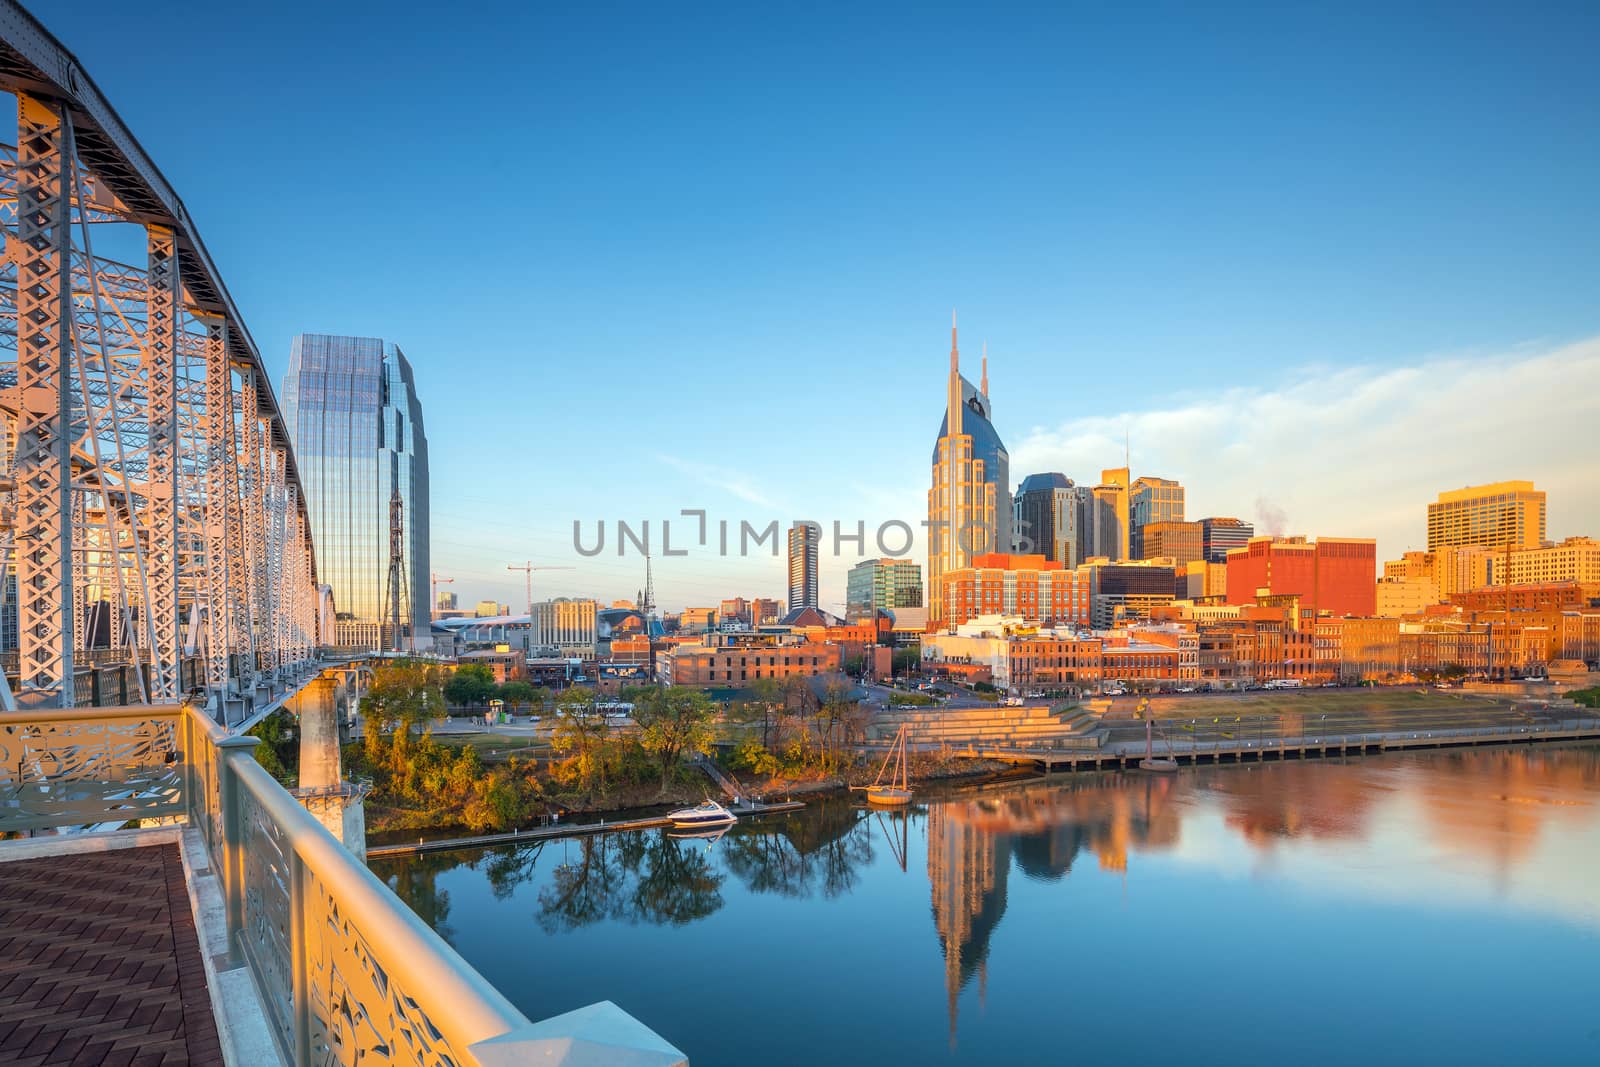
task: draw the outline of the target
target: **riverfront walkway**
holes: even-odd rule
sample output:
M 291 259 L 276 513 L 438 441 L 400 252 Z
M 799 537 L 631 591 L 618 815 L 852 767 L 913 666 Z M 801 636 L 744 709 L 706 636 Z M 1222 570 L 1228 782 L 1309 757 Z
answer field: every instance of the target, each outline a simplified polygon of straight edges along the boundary
M 1296 736 L 1238 737 L 1197 740 L 1156 737 L 1153 747 L 1156 758 L 1170 758 L 1181 764 L 1226 763 L 1293 760 L 1414 750 L 1595 740 L 1600 742 L 1600 718 L 1586 717 L 1525 725 L 1346 733 L 1320 733 Z M 947 755 L 1037 765 L 1053 771 L 1136 767 L 1146 756 L 1146 742 L 1142 740 L 1110 742 L 1096 752 L 1036 746 L 976 745 L 943 747 Z M 914 747 L 938 751 L 940 745 Z
M 212 1065 L 223 1061 L 177 844 L 13 861 L 0 868 L 0 1062 L 19 1067 L 52 1064 Z

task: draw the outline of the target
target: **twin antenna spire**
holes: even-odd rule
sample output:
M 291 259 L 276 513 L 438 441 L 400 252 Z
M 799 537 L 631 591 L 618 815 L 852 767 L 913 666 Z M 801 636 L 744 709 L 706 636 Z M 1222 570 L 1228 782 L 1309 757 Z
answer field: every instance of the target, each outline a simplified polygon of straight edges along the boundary
M 959 357 L 957 339 L 957 313 L 953 308 L 952 313 L 952 331 L 951 372 L 959 374 Z M 980 391 L 986 398 L 988 394 L 987 355 L 987 344 L 984 340 L 982 347 L 982 363 Z

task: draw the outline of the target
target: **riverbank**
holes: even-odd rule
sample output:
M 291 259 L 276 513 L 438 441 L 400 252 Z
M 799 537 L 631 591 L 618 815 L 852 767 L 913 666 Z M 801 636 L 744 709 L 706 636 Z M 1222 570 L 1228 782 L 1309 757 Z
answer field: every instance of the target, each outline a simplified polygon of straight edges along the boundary
M 621 785 L 600 796 L 578 798 L 569 796 L 551 797 L 519 824 L 525 829 L 572 823 L 604 822 L 615 828 L 615 823 L 659 818 L 664 811 L 700 802 L 710 796 L 725 799 L 719 786 L 704 776 L 679 778 L 664 795 L 656 785 Z M 415 845 L 416 841 L 453 840 L 491 836 L 473 830 L 453 812 L 412 809 L 369 799 L 367 805 L 368 849 Z M 870 759 L 851 768 L 848 773 L 814 777 L 755 777 L 722 771 L 733 780 L 743 796 L 764 806 L 849 793 L 850 787 L 869 784 L 877 774 L 878 762 Z M 913 754 L 907 773 L 912 786 L 1005 779 L 1020 774 L 1011 764 L 996 760 L 953 758 L 941 759 Z

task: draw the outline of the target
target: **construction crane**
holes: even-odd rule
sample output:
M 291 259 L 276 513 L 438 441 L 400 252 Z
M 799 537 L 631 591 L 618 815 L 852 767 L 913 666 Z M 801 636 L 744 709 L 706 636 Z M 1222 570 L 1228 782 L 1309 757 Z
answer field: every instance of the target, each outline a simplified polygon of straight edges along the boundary
M 397 485 L 392 491 L 390 505 L 389 565 L 386 580 L 386 610 L 390 620 L 393 648 L 396 653 L 403 651 L 402 636 L 403 620 L 406 616 L 406 589 L 404 559 L 404 504 Z
M 448 578 L 442 578 L 435 572 L 431 572 L 431 592 L 432 602 L 430 611 L 435 612 L 439 611 L 439 603 L 437 589 L 438 584 L 451 584 L 456 580 L 452 577 Z
M 576 568 L 569 566 L 533 566 L 530 560 L 521 565 L 512 564 L 507 566 L 509 571 L 520 571 L 525 572 L 529 635 L 529 648 L 532 649 L 533 615 L 533 606 L 531 576 L 534 571 L 565 570 L 571 570 Z

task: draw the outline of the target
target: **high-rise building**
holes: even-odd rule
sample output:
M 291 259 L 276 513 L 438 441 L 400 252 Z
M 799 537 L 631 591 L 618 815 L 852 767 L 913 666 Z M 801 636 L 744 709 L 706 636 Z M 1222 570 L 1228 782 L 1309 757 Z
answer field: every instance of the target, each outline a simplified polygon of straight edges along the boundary
M 597 635 L 597 601 L 586 598 L 558 598 L 534 604 L 530 622 L 529 651 L 554 649 L 558 655 L 588 659 L 594 658 Z
M 459 599 L 457 593 L 449 591 L 439 592 L 436 608 L 442 610 L 456 610 L 459 605 Z
M 1151 554 L 1144 550 L 1141 532 L 1144 526 L 1155 523 L 1180 523 L 1184 521 L 1185 509 L 1185 491 L 1181 484 L 1173 480 L 1150 476 L 1142 476 L 1132 483 L 1129 496 L 1130 547 L 1133 558 L 1149 558 Z
M 1253 524 L 1233 517 L 1208 517 L 1200 520 L 1203 558 L 1210 563 L 1226 564 L 1228 552 L 1235 548 L 1245 548 L 1254 534 Z
M 1537 548 L 1544 542 L 1546 530 L 1546 495 L 1529 481 L 1507 481 L 1440 493 L 1436 502 L 1428 505 L 1428 551 L 1457 546 L 1495 547 L 1509 544 L 1516 548 Z
M 788 606 L 791 611 L 804 607 L 816 607 L 818 603 L 818 553 L 821 531 L 817 524 L 808 522 L 797 522 L 791 528 L 788 535 Z
M 1017 553 L 1037 553 L 1070 569 L 1078 565 L 1088 555 L 1083 522 L 1091 513 L 1092 494 L 1087 487 L 1080 487 L 1059 471 L 1025 476 L 1017 491 L 1014 504 L 1013 536 Z
M 1142 559 L 1170 559 L 1181 565 L 1203 559 L 1203 534 L 1200 522 L 1168 521 L 1148 522 L 1138 529 Z
M 376 649 L 395 645 L 388 607 L 392 498 L 398 493 L 403 552 L 400 587 L 402 644 L 425 648 L 431 644 L 429 589 L 429 507 L 427 442 L 411 364 L 397 346 L 382 339 L 306 334 L 294 338 L 282 393 L 285 425 L 292 440 L 316 547 L 319 580 L 331 586 L 337 614 L 335 639 L 339 645 Z
M 495 600 L 481 600 L 474 606 L 474 618 L 494 618 L 506 614 L 505 607 Z
M 922 606 L 923 596 L 921 566 L 913 560 L 892 558 L 867 559 L 853 566 L 847 575 L 847 617 L 851 619 L 874 616 L 877 611 Z
M 1245 548 L 1231 551 L 1227 561 L 1226 596 L 1228 604 L 1255 604 L 1261 596 L 1276 598 L 1297 595 L 1301 612 L 1313 616 L 1323 611 L 1338 615 L 1372 616 L 1376 606 L 1376 547 L 1373 539 L 1322 538 L 1310 543 L 1303 537 L 1278 538 L 1268 536 L 1252 538 Z
M 1008 454 L 991 421 L 985 354 L 980 385 L 974 386 L 960 374 L 956 328 L 953 322 L 945 414 L 933 452 L 931 485 L 928 496 L 928 609 L 930 626 L 944 624 L 946 615 L 944 574 L 969 566 L 973 557 L 997 550 L 1004 551 L 1012 547 L 1012 510 Z
M 1102 470 L 1101 483 L 1092 489 L 1092 518 L 1089 527 L 1092 534 L 1092 543 L 1085 557 L 1102 556 L 1114 561 L 1130 559 L 1130 530 L 1129 469 L 1125 467 Z

